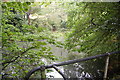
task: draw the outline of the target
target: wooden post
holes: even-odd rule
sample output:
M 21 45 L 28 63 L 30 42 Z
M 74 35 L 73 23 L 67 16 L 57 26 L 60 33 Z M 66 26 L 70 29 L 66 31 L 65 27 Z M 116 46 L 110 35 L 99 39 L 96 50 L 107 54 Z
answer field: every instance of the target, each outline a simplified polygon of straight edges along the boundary
M 41 79 L 39 80 L 46 80 L 45 68 L 46 67 L 42 66 L 40 72 L 41 70 Z
M 104 75 L 103 79 L 104 78 L 103 80 L 107 80 L 107 75 L 109 62 L 109 54 L 106 59 L 106 63 L 105 68 Z
M 45 80 L 46 77 L 45 70 L 42 70 L 41 73 L 41 79 L 44 80 Z

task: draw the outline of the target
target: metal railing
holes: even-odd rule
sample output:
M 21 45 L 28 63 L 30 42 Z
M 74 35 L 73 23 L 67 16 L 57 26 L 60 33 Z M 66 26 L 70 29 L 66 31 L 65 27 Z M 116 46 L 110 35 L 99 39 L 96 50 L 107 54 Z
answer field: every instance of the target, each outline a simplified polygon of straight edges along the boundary
M 120 51 L 114 51 L 116 52 L 107 53 L 98 55 L 85 58 L 81 59 L 70 60 L 58 63 L 48 65 L 44 65 L 37 67 L 33 69 L 27 73 L 24 79 L 27 80 L 29 80 L 30 76 L 35 72 L 39 70 L 41 71 L 41 73 L 45 71 L 45 69 L 52 68 L 53 68 L 62 76 L 64 80 L 67 80 L 67 77 L 56 67 L 60 66 L 72 64 L 84 61 L 95 59 L 101 57 L 107 56 L 106 61 L 105 70 L 104 74 L 104 78 L 108 77 L 107 76 L 107 71 L 109 60 L 109 56 L 113 54 L 119 54 L 120 52 Z M 41 77 L 44 78 L 46 77 Z M 42 76 L 42 75 L 41 74 L 41 76 Z

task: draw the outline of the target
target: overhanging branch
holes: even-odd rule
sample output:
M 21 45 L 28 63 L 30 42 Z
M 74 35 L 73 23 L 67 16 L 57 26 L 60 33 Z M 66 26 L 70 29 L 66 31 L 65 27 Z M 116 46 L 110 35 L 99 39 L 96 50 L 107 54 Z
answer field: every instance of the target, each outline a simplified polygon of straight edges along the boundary
M 19 54 L 18 56 L 17 56 L 13 59 L 10 61 L 3 62 L 2 65 L 8 64 L 16 61 L 20 56 Z M 35 48 L 37 46 L 28 48 L 23 52 L 21 52 L 21 56 L 22 55 L 31 49 Z

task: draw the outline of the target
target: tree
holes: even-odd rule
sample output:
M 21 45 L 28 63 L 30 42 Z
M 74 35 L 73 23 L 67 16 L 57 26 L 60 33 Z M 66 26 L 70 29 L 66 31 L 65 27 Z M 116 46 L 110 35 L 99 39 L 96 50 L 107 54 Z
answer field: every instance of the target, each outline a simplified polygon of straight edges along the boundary
M 115 43 L 119 43 L 119 38 L 118 40 L 119 32 L 119 25 L 118 20 L 120 16 L 119 15 L 119 3 L 84 3 L 84 5 L 80 3 L 76 3 L 76 4 L 78 7 L 70 12 L 69 14 L 70 16 L 68 18 L 68 24 L 69 28 L 71 25 L 73 29 L 74 29 L 72 33 L 69 38 L 68 42 L 71 42 L 75 40 L 75 41 L 72 47 L 74 47 L 78 45 L 82 46 L 81 47 L 80 51 L 83 51 L 89 53 L 96 53 L 100 52 L 101 53 L 110 52 L 116 50 L 118 50 L 118 44 Z M 107 50 L 103 50 L 103 49 L 103 46 L 106 47 L 105 49 Z M 81 8 L 82 5 L 85 8 Z M 108 45 L 109 47 L 109 49 L 107 49 L 106 48 L 108 48 Z M 110 47 L 109 45 L 111 45 L 111 47 Z M 101 46 L 102 44 L 102 47 L 99 46 Z
M 85 52 L 87 57 L 88 56 L 93 55 L 100 54 L 108 52 L 116 51 L 120 50 L 120 25 L 119 21 L 120 15 L 120 7 L 119 3 L 106 3 L 100 2 L 94 3 L 96 2 L 90 3 L 81 3 L 78 2 L 74 3 L 70 3 L 68 4 L 72 4 L 76 6 L 74 9 L 70 9 L 68 13 L 68 19 L 67 26 L 71 28 L 72 28 L 72 32 L 70 33 L 66 42 L 66 48 L 71 51 Z M 109 72 L 116 71 L 114 70 L 118 71 L 119 69 L 117 66 L 120 66 L 119 64 L 120 59 L 117 58 L 120 56 L 120 55 L 115 55 L 117 56 L 112 57 L 114 56 L 111 57 L 111 61 L 109 66 L 111 66 L 111 64 L 115 64 L 116 62 L 116 66 L 113 66 L 112 65 L 112 70 L 109 69 Z M 113 77 L 113 75 L 109 75 L 109 77 Z
M 31 2 L 27 2 L 23 3 L 19 2 L 3 2 L 2 5 L 2 26 L 2 57 L 3 55 L 2 62 L 2 72 L 1 72 L 3 80 L 5 78 L 23 78 L 28 71 L 32 68 L 36 66 L 42 65 L 45 64 L 41 59 L 44 58 L 54 60 L 57 58 L 53 55 L 52 56 L 52 52 L 50 52 L 50 48 L 45 46 L 48 44 L 47 43 L 47 41 L 54 40 L 42 35 L 41 31 L 42 32 L 43 31 L 41 27 L 37 27 L 30 25 L 27 24 L 27 21 L 25 17 L 26 13 L 29 9 L 31 5 Z

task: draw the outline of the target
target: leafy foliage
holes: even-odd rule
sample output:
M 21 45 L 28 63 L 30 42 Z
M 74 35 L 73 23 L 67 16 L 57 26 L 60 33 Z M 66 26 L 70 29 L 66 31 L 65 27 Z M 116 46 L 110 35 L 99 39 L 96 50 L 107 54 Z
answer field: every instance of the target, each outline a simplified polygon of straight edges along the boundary
M 67 56 L 71 59 L 78 57 L 77 58 L 89 56 L 103 53 L 115 51 L 120 50 L 120 25 L 119 21 L 120 15 L 120 7 L 119 3 L 99 3 L 101 2 L 93 3 L 81 3 L 77 2 L 65 3 L 58 3 L 58 4 L 62 5 L 61 7 L 56 5 L 57 3 L 51 4 L 53 3 L 50 2 L 46 3 L 45 2 L 39 3 L 27 2 L 23 3 L 19 2 L 3 2 L 2 5 L 2 55 L 3 57 L 2 62 L 3 68 L 2 66 L 2 71 L 1 73 L 3 78 L 19 78 L 24 77 L 27 72 L 32 68 L 40 65 L 44 65 L 45 64 L 42 60 L 43 58 L 51 60 L 56 60 L 56 57 L 51 53 L 50 48 L 47 44 L 53 44 L 57 46 L 57 47 L 64 48 L 64 39 L 63 42 L 55 41 L 60 38 L 63 39 L 64 34 L 66 34 L 67 38 L 65 45 L 66 49 L 68 49 L 70 53 L 71 51 L 76 52 Z M 104 59 L 95 59 L 92 64 L 90 61 L 83 63 L 84 71 L 88 72 L 94 75 L 95 77 L 98 72 L 95 71 L 100 70 L 103 74 Z M 116 56 L 111 56 L 109 67 L 109 77 L 114 78 L 114 77 L 117 73 L 119 70 L 120 65 L 113 65 L 119 63 L 119 58 L 118 60 L 119 55 L 114 55 Z M 34 16 L 37 12 L 38 17 L 42 17 L 43 18 L 32 19 L 31 22 L 31 26 L 30 24 L 28 25 L 30 19 L 30 17 L 28 21 L 28 13 L 33 15 Z M 51 9 L 47 8 L 42 8 L 43 5 L 45 7 L 49 5 L 51 7 L 55 6 L 57 7 L 55 7 Z M 64 14 L 63 5 L 66 9 L 67 13 L 67 16 L 65 12 Z M 65 31 L 61 29 L 69 29 L 67 28 L 71 29 L 64 32 L 62 31 Z M 47 31 L 50 27 L 53 31 Z M 58 31 L 59 27 L 61 30 L 61 32 Z M 99 65 L 100 61 L 103 65 Z M 50 13 L 46 15 L 45 14 L 46 12 Z M 72 66 L 73 70 L 74 69 L 72 64 L 69 68 Z M 82 52 L 84 53 L 82 54 L 78 54 Z M 67 23 L 66 20 L 66 16 L 67 18 Z M 57 9 L 61 9 L 60 11 Z M 89 69 L 88 67 L 91 65 Z M 93 70 L 89 70 L 90 68 Z M 92 68 L 95 67 L 94 69 Z M 35 76 L 34 74 L 33 77 Z
M 37 17 L 31 20 L 32 24 L 34 24 L 40 26 L 45 27 L 49 30 L 56 31 L 62 28 L 66 28 L 66 17 L 67 17 L 66 13 L 65 13 L 63 8 L 62 7 L 61 5 L 60 7 L 60 3 L 56 2 L 50 2 L 52 3 L 46 2 L 43 4 L 42 2 L 40 5 L 40 2 L 38 7 L 38 5 L 37 6 L 36 8 L 36 6 L 32 8 L 31 7 L 31 11 L 37 11 L 35 13 L 31 13 L 31 16 L 35 17 Z M 38 4 L 39 3 L 37 3 L 35 4 Z
M 22 2 L 3 2 L 2 5 L 2 52 L 3 50 L 2 54 L 3 58 L 2 62 L 3 68 L 2 66 L 2 71 L 1 73 L 3 78 L 23 78 L 28 71 L 32 68 L 36 66 L 43 65 L 44 65 L 44 62 L 40 59 L 44 58 L 47 59 L 56 60 L 56 58 L 51 52 L 49 47 L 47 47 L 47 40 L 51 40 L 50 38 L 41 34 L 44 28 L 32 26 L 27 24 L 26 13 L 29 9 L 32 3 L 30 2 L 20 3 Z
M 120 35 L 119 30 L 120 30 L 119 25 L 119 17 L 120 19 L 119 12 L 120 14 L 119 10 L 120 8 L 119 3 L 102 3 L 96 2 L 98 3 L 76 3 L 76 6 L 79 6 L 69 12 L 68 21 L 68 27 L 72 27 L 72 34 L 69 35 L 68 38 L 67 44 L 69 44 L 67 48 L 69 49 L 76 50 L 76 47 L 77 46 L 79 45 L 81 47 L 76 51 L 80 52 L 83 51 L 92 55 L 93 54 L 97 53 L 97 54 L 119 50 L 120 49 L 119 46 L 120 41 L 119 38 Z M 71 43 L 72 41 L 72 45 Z
M 120 50 L 120 22 L 119 24 L 120 16 L 120 7 L 119 3 L 106 3 L 100 2 L 94 3 L 82 3 L 72 2 L 74 3 L 67 3 L 77 7 L 75 7 L 73 8 L 68 10 L 68 19 L 67 26 L 73 31 L 71 31 L 67 34 L 68 38 L 66 41 L 66 48 L 70 51 L 84 52 L 85 56 L 88 56 L 100 54 L 108 52 L 116 51 Z M 119 72 L 119 63 L 120 59 L 118 57 L 120 56 L 119 54 L 117 55 L 111 56 L 109 67 L 111 67 L 113 68 L 109 68 L 108 75 L 109 73 L 109 77 L 107 78 L 115 78 L 115 75 L 118 75 L 120 72 L 117 73 L 118 70 Z M 95 71 L 99 70 L 99 66 L 100 67 L 104 65 L 99 65 L 99 61 L 103 62 L 105 60 L 103 59 L 100 60 L 96 59 L 96 60 L 92 62 L 95 63 L 94 65 L 90 67 L 89 68 L 95 67 L 94 71 Z M 91 64 L 91 62 L 87 62 L 88 66 L 92 65 Z M 100 73 L 105 72 L 103 71 L 105 70 L 101 69 L 102 72 Z M 91 72 L 94 70 L 92 69 L 89 71 Z M 112 64 L 115 64 L 115 66 L 110 65 Z M 113 75 L 113 72 L 117 74 Z M 97 65 L 97 67 L 93 66 L 95 65 Z M 96 76 L 98 75 L 96 74 L 95 74 Z M 87 68 L 86 69 L 87 71 Z

